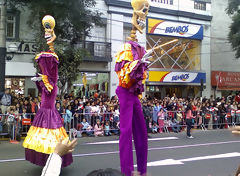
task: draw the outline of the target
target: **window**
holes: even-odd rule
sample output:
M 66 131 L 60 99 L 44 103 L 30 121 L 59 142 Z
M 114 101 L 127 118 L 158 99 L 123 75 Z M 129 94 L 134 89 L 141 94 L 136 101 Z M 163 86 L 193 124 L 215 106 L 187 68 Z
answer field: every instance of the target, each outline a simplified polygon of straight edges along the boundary
M 150 0 L 153 2 L 157 3 L 168 4 L 173 5 L 173 0 Z
M 156 46 L 160 46 L 160 48 L 159 49 L 154 51 L 154 54 L 152 59 L 151 60 L 151 68 L 169 69 L 182 70 L 200 70 L 200 46 L 201 42 L 198 40 L 193 40 L 181 38 L 168 37 L 149 35 L 147 37 L 147 49 L 151 49 L 155 47 Z
M 196 2 L 195 0 L 194 5 L 194 9 L 202 10 L 206 11 L 206 3 L 204 2 Z
M 13 15 L 8 15 L 6 21 L 6 37 L 10 39 L 12 39 L 16 37 L 15 31 L 16 23 L 16 17 Z

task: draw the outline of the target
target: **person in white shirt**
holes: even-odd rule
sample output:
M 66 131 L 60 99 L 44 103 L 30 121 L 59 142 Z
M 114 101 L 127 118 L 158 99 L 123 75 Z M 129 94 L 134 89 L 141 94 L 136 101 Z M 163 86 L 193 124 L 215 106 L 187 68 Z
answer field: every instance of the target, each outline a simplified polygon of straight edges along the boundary
M 46 163 L 46 164 L 43 169 L 42 172 L 41 176 L 59 176 L 60 174 L 62 162 L 62 156 L 68 153 L 72 153 L 73 152 L 75 147 L 77 144 L 77 139 L 72 140 L 74 141 L 69 142 L 69 140 L 64 140 L 63 142 L 62 138 L 57 145 L 54 151 L 54 153 L 50 154 Z

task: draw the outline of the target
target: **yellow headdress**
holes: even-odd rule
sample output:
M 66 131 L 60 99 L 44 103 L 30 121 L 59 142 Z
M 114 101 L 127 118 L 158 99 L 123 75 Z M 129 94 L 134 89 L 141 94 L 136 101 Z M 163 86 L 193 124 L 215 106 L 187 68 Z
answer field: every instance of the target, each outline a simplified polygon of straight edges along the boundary
M 54 29 L 55 25 L 55 20 L 52 16 L 48 15 L 44 16 L 44 18 L 42 20 L 42 24 L 44 28 L 47 28 Z

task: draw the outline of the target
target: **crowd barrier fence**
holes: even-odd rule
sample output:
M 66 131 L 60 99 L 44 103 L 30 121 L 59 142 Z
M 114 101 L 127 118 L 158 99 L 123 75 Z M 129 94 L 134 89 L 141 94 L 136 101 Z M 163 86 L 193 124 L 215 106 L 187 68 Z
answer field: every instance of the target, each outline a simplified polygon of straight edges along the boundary
M 67 113 L 61 114 L 62 122 L 64 127 L 69 134 L 70 138 L 78 136 L 80 138 L 84 132 L 89 136 L 94 136 L 94 134 L 99 132 L 94 129 L 97 120 L 100 120 L 100 122 L 104 122 L 108 121 L 111 128 L 105 130 L 101 123 L 103 135 L 119 134 L 119 116 L 115 113 L 99 113 L 96 112 L 92 113 L 76 113 L 71 116 Z M 240 111 L 233 111 L 225 113 L 220 114 L 220 115 L 213 112 L 208 111 L 204 112 L 200 111 L 193 111 L 192 127 L 195 129 L 208 130 L 206 129 L 228 128 L 232 126 L 240 125 Z M 8 135 L 12 139 L 16 139 L 18 135 L 26 135 L 31 125 L 34 118 L 35 114 L 31 113 L 19 114 L 21 113 L 15 115 L 15 120 L 12 122 L 8 120 L 8 114 L 0 114 L 0 136 L 4 136 Z M 157 128 L 157 132 L 161 131 L 161 130 L 168 133 L 175 130 L 175 128 L 181 131 L 186 127 L 186 119 L 185 112 L 179 111 L 169 111 L 165 112 L 163 125 L 161 125 L 157 119 L 156 127 L 152 118 L 145 118 L 148 128 L 148 132 L 153 132 L 153 129 Z M 89 123 L 90 127 L 86 129 L 82 123 L 83 117 Z M 150 113 L 153 114 L 153 112 Z

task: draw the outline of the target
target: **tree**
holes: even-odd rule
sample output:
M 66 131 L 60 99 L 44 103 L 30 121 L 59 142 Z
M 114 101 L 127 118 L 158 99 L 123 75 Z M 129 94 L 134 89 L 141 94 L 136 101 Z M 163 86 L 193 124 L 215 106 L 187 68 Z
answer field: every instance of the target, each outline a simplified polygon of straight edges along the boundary
M 229 0 L 229 2 L 228 6 L 226 10 L 227 14 L 231 16 L 233 21 L 231 25 L 230 26 L 230 31 L 228 35 L 228 39 L 230 42 L 234 51 L 236 52 L 235 56 L 237 57 L 235 58 L 240 58 L 240 8 L 239 10 L 240 5 L 240 1 L 238 0 Z
M 72 85 L 72 82 L 76 80 L 80 71 L 79 69 L 79 65 L 84 57 L 88 55 L 87 51 L 81 48 L 77 48 L 76 45 L 78 43 L 85 40 L 86 36 L 89 36 L 90 29 L 95 25 L 101 25 L 101 13 L 96 10 L 92 10 L 96 4 L 96 0 L 11 0 L 7 2 L 9 6 L 16 9 L 22 8 L 23 10 L 27 9 L 31 12 L 28 19 L 28 24 L 30 28 L 34 31 L 35 35 L 36 42 L 38 43 L 38 47 L 37 51 L 42 51 L 47 50 L 48 47 L 44 38 L 44 31 L 41 22 L 42 18 L 46 15 L 51 15 L 55 18 L 56 22 L 55 32 L 57 36 L 57 40 L 55 42 L 55 51 L 58 55 L 60 59 L 59 70 L 59 82 L 60 80 L 59 88 L 61 95 L 63 95 L 66 85 Z

